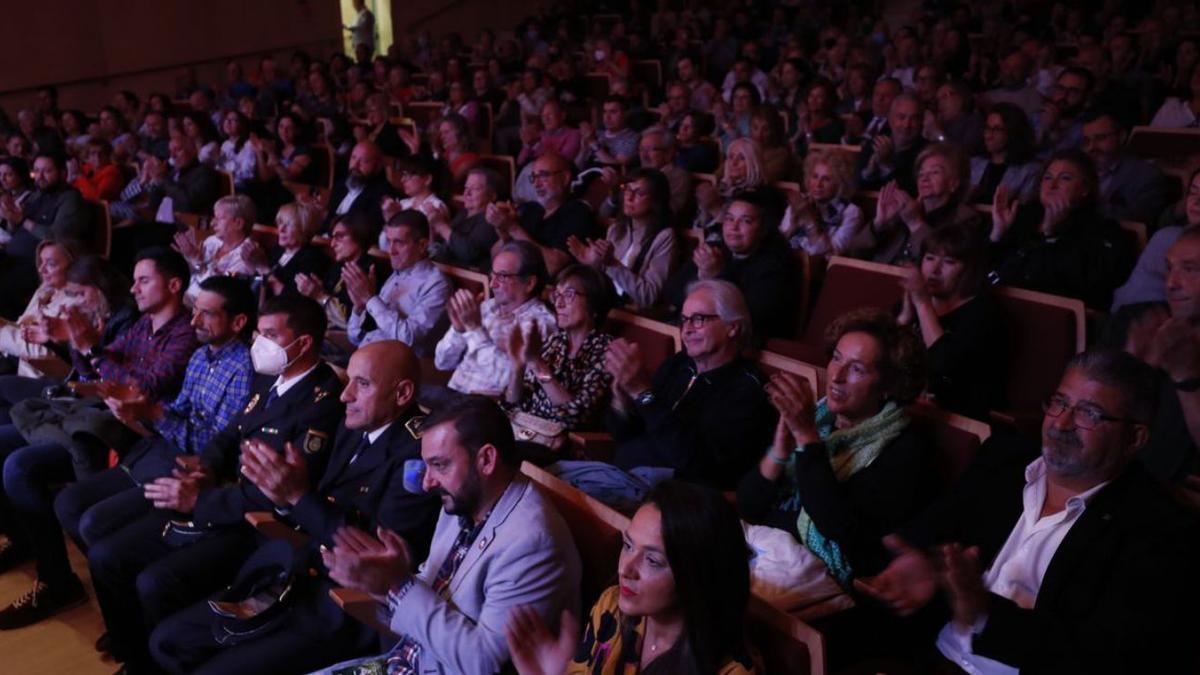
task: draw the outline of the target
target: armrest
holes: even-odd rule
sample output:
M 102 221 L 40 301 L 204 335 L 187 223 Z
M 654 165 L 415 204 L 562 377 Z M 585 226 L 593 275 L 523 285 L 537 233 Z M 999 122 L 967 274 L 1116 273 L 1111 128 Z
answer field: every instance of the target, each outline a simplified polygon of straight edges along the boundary
M 579 449 L 582 455 L 589 460 L 609 462 L 615 453 L 615 441 L 609 432 L 585 431 L 576 431 L 568 433 L 568 439 L 571 445 Z
M 334 588 L 329 591 L 330 597 L 345 613 L 384 636 L 392 635 L 388 622 L 385 617 L 383 606 L 373 598 L 364 592 L 357 590 L 345 588 Z
M 42 373 L 48 378 L 61 381 L 65 379 L 72 369 L 70 364 L 55 356 L 49 356 L 44 358 L 28 359 L 30 365 Z
M 310 540 L 309 536 L 278 520 L 273 513 L 265 511 L 255 511 L 245 513 L 245 520 L 250 524 L 260 533 L 269 539 L 280 539 L 288 541 L 293 547 L 298 548 L 305 546 Z

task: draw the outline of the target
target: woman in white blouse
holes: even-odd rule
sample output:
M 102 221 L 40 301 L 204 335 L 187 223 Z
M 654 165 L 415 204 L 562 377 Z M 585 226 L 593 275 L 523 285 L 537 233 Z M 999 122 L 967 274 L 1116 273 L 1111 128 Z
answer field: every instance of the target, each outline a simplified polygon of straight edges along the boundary
M 850 201 L 856 188 L 854 180 L 854 161 L 848 152 L 841 150 L 812 150 L 806 158 L 804 165 L 804 182 L 806 193 L 795 195 L 784 214 L 779 228 L 793 249 L 804 249 L 809 255 L 866 257 L 874 246 L 874 236 L 859 207 Z
M 232 174 L 236 186 L 240 186 L 257 178 L 257 155 L 253 146 L 249 141 L 249 122 L 239 111 L 228 111 L 222 119 L 222 131 L 227 138 L 221 146 L 218 168 Z
M 27 341 L 21 331 L 24 326 L 34 324 L 44 317 L 61 317 L 68 306 L 77 303 L 73 295 L 67 291 L 67 271 L 71 264 L 78 256 L 78 252 L 72 243 L 45 238 L 36 248 L 37 271 L 41 282 L 23 313 L 16 322 L 0 321 L 0 354 L 20 359 L 17 374 L 26 377 L 43 377 L 42 373 L 29 362 L 34 359 L 47 358 L 51 353 L 43 345 Z
M 616 288 L 620 296 L 635 306 L 648 307 L 656 304 L 663 287 L 678 261 L 678 245 L 671 223 L 669 180 L 660 171 L 652 169 L 631 170 L 622 188 L 621 212 L 608 231 L 605 239 L 583 242 L 572 236 L 567 245 L 573 256 L 581 262 L 605 272 Z
M 199 230 L 189 229 L 175 235 L 175 248 L 187 259 L 193 270 L 189 287 L 185 296 L 189 304 L 198 296 L 201 282 L 214 275 L 252 276 L 256 274 L 256 265 L 253 259 L 256 248 L 249 236 L 255 217 L 255 206 L 251 199 L 243 194 L 221 197 L 214 205 L 212 224 L 213 233 L 201 242 Z

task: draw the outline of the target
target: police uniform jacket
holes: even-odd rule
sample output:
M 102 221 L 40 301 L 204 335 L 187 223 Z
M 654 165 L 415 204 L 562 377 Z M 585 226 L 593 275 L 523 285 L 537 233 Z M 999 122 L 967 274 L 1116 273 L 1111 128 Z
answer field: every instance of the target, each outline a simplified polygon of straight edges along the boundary
M 341 383 L 332 369 L 322 362 L 268 406 L 267 401 L 276 376 L 256 376 L 250 398 L 244 410 L 207 444 L 201 454 L 201 462 L 214 472 L 218 480 L 235 481 L 200 493 L 193 511 L 195 525 L 206 529 L 242 523 L 246 512 L 272 510 L 275 506 L 254 484 L 240 476 L 240 452 L 243 441 L 257 438 L 282 453 L 286 443 L 291 442 L 307 461 L 310 480 L 314 481 L 322 474 L 332 445 L 331 440 L 344 414 L 344 408 L 340 401 Z

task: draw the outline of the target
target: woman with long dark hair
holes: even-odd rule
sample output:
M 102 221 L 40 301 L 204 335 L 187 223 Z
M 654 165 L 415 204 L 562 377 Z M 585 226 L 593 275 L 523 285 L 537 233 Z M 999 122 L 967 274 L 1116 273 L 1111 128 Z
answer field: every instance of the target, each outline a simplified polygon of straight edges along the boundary
M 569 250 L 577 260 L 604 272 L 614 284 L 620 297 L 637 306 L 648 307 L 655 305 L 666 281 L 676 265 L 678 248 L 674 231 L 670 227 L 672 216 L 669 205 L 670 191 L 668 179 L 660 171 L 652 169 L 637 169 L 630 172 L 621 188 L 622 196 L 619 216 L 608 230 L 605 238 L 586 242 L 573 237 L 568 242 Z
M 589 621 L 577 643 L 573 622 L 565 621 L 557 640 L 532 608 L 522 607 L 514 612 L 506 631 L 514 664 L 521 675 L 586 674 L 738 675 L 760 671 L 746 644 L 744 622 L 750 591 L 748 552 L 736 512 L 720 494 L 710 488 L 669 480 L 653 488 L 623 535 L 623 544 L 618 563 L 618 584 L 605 591 L 590 610 Z

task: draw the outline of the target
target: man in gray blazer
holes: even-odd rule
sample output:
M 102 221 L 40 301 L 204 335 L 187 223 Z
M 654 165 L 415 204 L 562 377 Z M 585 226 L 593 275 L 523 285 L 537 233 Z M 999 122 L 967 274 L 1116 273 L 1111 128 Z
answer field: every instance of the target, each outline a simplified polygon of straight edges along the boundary
M 440 497 L 443 505 L 427 560 L 414 572 L 407 543 L 394 533 L 380 528 L 378 540 L 359 530 L 344 527 L 334 535 L 334 547 L 322 553 L 330 577 L 342 585 L 368 592 L 388 608 L 390 630 L 400 637 L 388 653 L 362 662 L 385 661 L 389 672 L 494 674 L 510 659 L 503 628 L 513 608 L 529 604 L 551 623 L 566 609 L 578 615 L 581 567 L 576 548 L 564 520 L 520 471 L 509 420 L 494 402 L 480 396 L 467 396 L 429 417 L 422 429 L 422 457 L 427 467 L 422 486 Z M 336 672 L 356 663 L 342 663 L 329 669 Z

